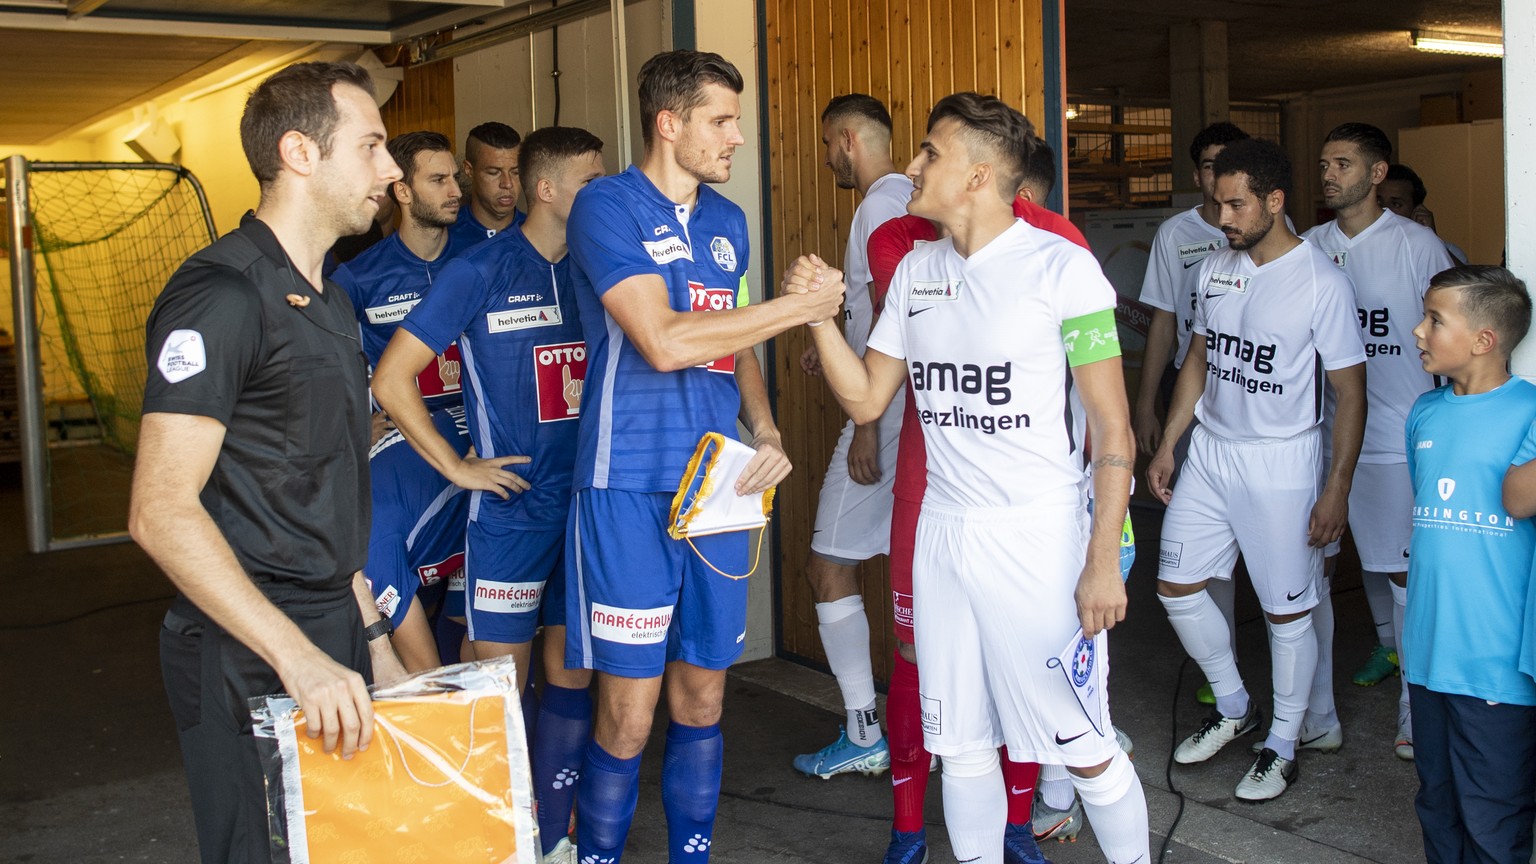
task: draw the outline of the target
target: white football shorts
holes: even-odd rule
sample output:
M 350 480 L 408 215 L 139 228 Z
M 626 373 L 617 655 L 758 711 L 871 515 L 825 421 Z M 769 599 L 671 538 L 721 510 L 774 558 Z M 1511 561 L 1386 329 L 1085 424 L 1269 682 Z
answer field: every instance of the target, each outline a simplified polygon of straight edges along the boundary
M 811 546 L 813 552 L 837 563 L 858 563 L 888 552 L 893 498 L 892 492 L 906 393 L 903 386 L 877 422 L 879 441 L 878 460 L 882 478 L 877 483 L 866 485 L 855 482 L 849 475 L 848 454 L 854 432 L 854 424 L 850 421 L 844 424 L 820 491 Z
M 1414 492 L 1406 463 L 1362 463 L 1357 463 L 1349 500 L 1349 523 L 1363 570 L 1380 573 L 1398 573 L 1407 572 Z

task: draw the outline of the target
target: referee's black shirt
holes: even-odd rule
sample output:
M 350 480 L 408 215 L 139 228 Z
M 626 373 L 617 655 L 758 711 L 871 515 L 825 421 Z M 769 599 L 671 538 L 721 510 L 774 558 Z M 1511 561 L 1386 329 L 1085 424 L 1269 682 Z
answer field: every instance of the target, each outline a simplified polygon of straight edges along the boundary
M 226 438 L 200 499 L 248 574 L 269 599 L 282 608 L 332 602 L 349 595 L 351 575 L 365 564 L 370 512 L 366 367 L 347 293 L 329 281 L 320 295 L 296 272 L 271 229 L 248 213 L 237 229 L 184 262 L 158 298 L 147 322 L 148 375 L 142 411 L 208 416 L 225 425 Z M 291 304 L 287 294 L 311 298 L 306 308 Z

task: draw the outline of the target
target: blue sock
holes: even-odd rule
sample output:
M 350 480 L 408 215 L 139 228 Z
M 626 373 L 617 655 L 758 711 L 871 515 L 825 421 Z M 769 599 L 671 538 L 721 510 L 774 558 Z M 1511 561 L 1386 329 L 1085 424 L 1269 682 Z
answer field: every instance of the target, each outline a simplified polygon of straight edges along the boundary
M 582 861 L 594 864 L 616 864 L 620 861 L 635 812 L 639 794 L 639 776 L 640 755 L 627 759 L 621 759 L 609 754 L 594 740 L 588 744 L 581 774 L 582 781 L 577 788 L 577 809 L 581 815 L 577 822 L 577 845 Z
M 667 820 L 669 843 L 669 861 L 674 862 L 708 862 L 720 792 L 723 761 L 723 740 L 718 723 L 700 728 L 671 722 L 668 727 L 661 784 L 663 805 Z
M 545 853 L 549 852 L 559 839 L 566 836 L 582 763 L 590 739 L 592 702 L 588 689 L 572 689 L 545 684 L 538 725 L 539 734 L 535 737 L 531 752 L 532 776 L 538 807 L 538 822 Z
M 520 702 L 524 719 L 525 730 L 530 756 L 533 751 L 539 715 L 539 707 L 540 701 L 531 677 L 520 697 Z
M 439 614 L 434 629 L 434 634 L 441 662 L 446 666 L 462 662 L 460 653 L 463 639 L 467 632 L 467 628 L 465 624 L 453 620 L 446 615 Z

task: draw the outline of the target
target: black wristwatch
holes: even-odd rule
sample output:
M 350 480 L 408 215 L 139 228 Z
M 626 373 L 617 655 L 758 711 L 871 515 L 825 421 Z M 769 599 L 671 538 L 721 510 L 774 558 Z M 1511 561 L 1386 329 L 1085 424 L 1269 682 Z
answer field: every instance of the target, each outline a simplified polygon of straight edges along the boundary
M 383 637 L 392 636 L 393 630 L 391 619 L 385 616 L 378 621 L 368 626 L 364 630 L 364 634 L 366 641 L 371 642 Z

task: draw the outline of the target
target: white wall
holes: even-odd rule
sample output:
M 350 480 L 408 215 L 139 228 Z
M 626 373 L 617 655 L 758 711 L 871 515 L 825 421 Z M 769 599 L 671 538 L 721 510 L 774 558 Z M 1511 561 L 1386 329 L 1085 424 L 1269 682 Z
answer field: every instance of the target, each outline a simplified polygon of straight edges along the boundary
M 1536 5 L 1526 0 L 1505 0 L 1503 7 L 1503 26 L 1506 55 L 1504 63 L 1505 154 L 1519 154 L 1521 158 L 1507 159 L 1504 166 L 1508 268 L 1530 286 L 1536 287 L 1536 211 L 1536 169 L 1531 154 L 1536 154 Z M 1515 352 L 1513 369 L 1524 377 L 1536 380 L 1536 337 L 1528 336 Z

